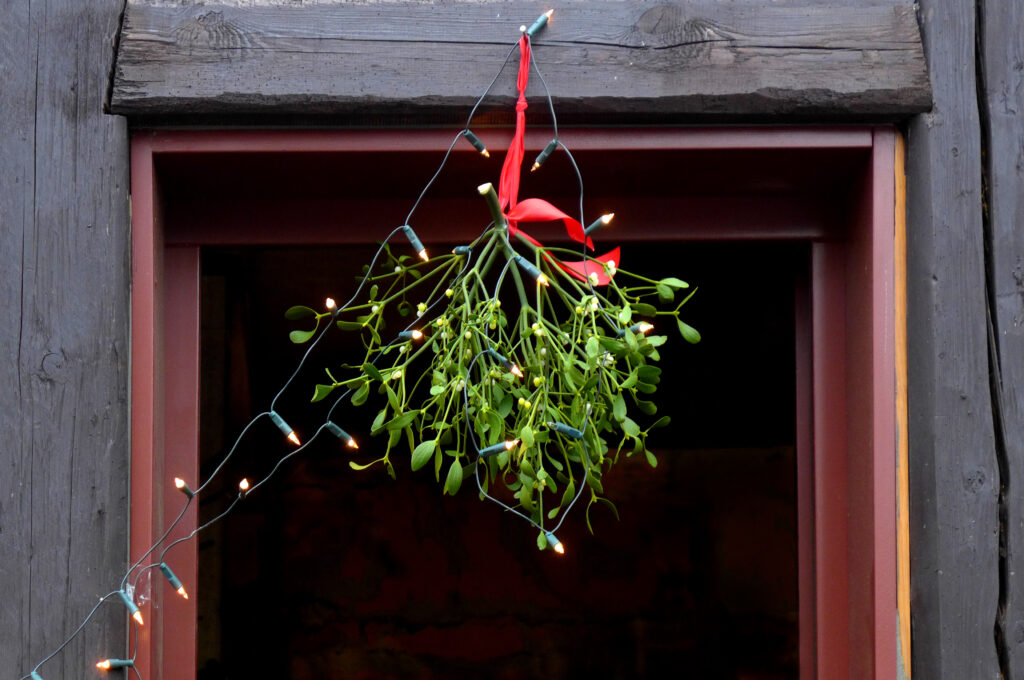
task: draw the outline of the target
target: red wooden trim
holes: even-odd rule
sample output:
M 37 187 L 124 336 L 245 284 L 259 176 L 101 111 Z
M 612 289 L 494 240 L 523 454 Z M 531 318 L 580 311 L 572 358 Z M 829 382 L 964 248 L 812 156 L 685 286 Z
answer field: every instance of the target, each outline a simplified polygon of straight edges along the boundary
M 156 291 L 159 254 L 163 247 L 155 223 L 155 181 L 152 146 L 146 138 L 134 139 L 131 150 L 132 218 L 132 279 L 131 426 L 130 535 L 129 558 L 133 562 L 144 553 L 153 542 L 156 517 L 154 486 L 159 460 L 158 386 L 157 377 L 159 363 L 157 314 L 158 296 Z M 142 627 L 139 634 L 136 667 L 143 677 L 152 677 L 151 640 L 152 625 Z M 152 624 L 151 607 L 142 606 L 143 615 Z
M 270 245 L 367 243 L 366 229 L 352 229 L 350 225 L 401 225 L 409 206 L 406 202 L 381 199 L 326 200 L 322 199 L 278 200 L 202 199 L 183 201 L 167 210 L 167 245 Z M 666 240 L 814 240 L 828 237 L 827 207 L 785 197 L 760 197 L 635 199 L 616 197 L 611 205 L 597 207 L 589 212 L 596 214 L 614 210 L 620 216 L 604 242 Z M 470 220 L 454 228 L 448 216 L 482 214 L 480 198 L 462 199 L 433 199 L 417 218 L 416 231 L 425 242 L 458 243 L 474 239 L 480 231 Z M 542 239 L 549 243 L 567 240 L 556 229 L 540 227 L 556 237 Z M 302 229 L 281 227 L 301 223 Z
M 684 151 L 694 149 L 873 148 L 870 171 L 864 179 L 863 195 L 847 226 L 853 240 L 814 243 L 811 250 L 813 422 L 798 424 L 803 441 L 814 432 L 813 494 L 808 492 L 807 465 L 800 465 L 799 501 L 805 508 L 812 495 L 816 514 L 811 542 L 808 525 L 801 523 L 801 609 L 812 599 L 804 595 L 813 586 L 813 606 L 820 614 L 814 622 L 813 649 L 808 650 L 810 636 L 801 636 L 801 662 L 805 678 L 816 657 L 817 678 L 873 677 L 877 680 L 895 679 L 895 496 L 892 331 L 892 131 L 865 129 L 791 129 L 661 130 L 567 130 L 563 138 L 575 148 L 595 150 L 650 148 Z M 197 340 L 197 247 L 170 254 L 167 287 L 164 291 L 162 213 L 158 203 L 154 155 L 238 152 L 393 152 L 446 149 L 453 135 L 451 130 L 400 131 L 151 132 L 134 136 L 132 151 L 133 217 L 133 395 L 131 551 L 135 556 L 147 548 L 163 523 L 164 464 L 195 466 L 193 430 L 167 435 L 167 457 L 164 453 L 164 393 L 168 394 L 168 418 L 196 419 L 187 397 L 198 389 L 198 353 L 195 342 L 169 347 L 168 366 L 184 368 L 162 386 L 162 299 L 174 296 L 168 327 L 194 324 L 191 337 Z M 194 660 L 194 639 L 178 644 L 174 630 L 192 630 L 192 623 L 168 603 L 165 618 L 150 616 L 155 625 L 142 630 L 138 664 L 145 678 L 160 678 L 160 660 L 173 661 L 166 677 L 180 677 L 182 657 Z M 497 148 L 509 131 L 491 130 L 482 133 Z M 707 239 L 736 238 L 739 232 L 707 230 Z M 812 544 L 815 569 L 809 580 L 805 564 Z M 548 141 L 546 136 L 527 139 L 528 148 L 539 148 Z M 825 231 L 791 234 L 792 238 L 823 238 Z M 805 406 L 809 397 L 805 381 L 797 396 Z M 218 236 L 194 237 L 196 241 L 218 243 Z
M 435 151 L 447 148 L 458 131 L 450 129 L 405 130 L 286 130 L 270 131 L 242 130 L 209 132 L 197 131 L 153 131 L 137 134 L 135 138 L 148 137 L 156 154 L 183 153 L 193 154 L 235 152 L 311 152 L 315 153 L 404 151 Z M 871 129 L 862 127 L 777 128 L 660 128 L 569 128 L 560 130 L 560 137 L 570 148 L 581 150 L 657 149 L 661 150 L 736 149 L 787 149 L 802 148 L 825 149 L 855 148 L 870 149 L 872 144 Z M 475 131 L 486 145 L 493 148 L 505 148 L 511 138 L 511 129 L 486 129 Z M 525 143 L 527 150 L 540 150 L 551 140 L 550 131 L 527 132 Z M 467 143 L 458 143 L 455 148 L 459 152 L 476 153 Z
M 807 280 L 799 277 L 795 291 L 796 440 L 797 508 L 798 550 L 798 598 L 799 656 L 800 678 L 807 680 L 815 677 L 817 664 L 816 653 L 817 625 L 816 621 L 815 532 L 815 492 L 813 384 L 813 352 L 811 292 Z
M 894 293 L 895 183 L 894 160 L 896 133 L 890 128 L 875 128 L 872 166 L 873 207 L 872 220 L 872 344 L 873 348 L 872 377 L 873 468 L 874 512 L 872 525 L 874 529 L 873 595 L 874 599 L 874 677 L 879 680 L 895 680 L 895 660 L 897 656 L 897 625 L 896 460 L 896 386 Z
M 183 477 L 194 489 L 199 483 L 198 449 L 199 445 L 200 350 L 200 250 L 195 247 L 165 249 L 166 306 L 165 311 L 165 407 L 167 428 L 164 433 L 164 478 L 162 482 L 168 508 L 164 512 L 164 524 L 176 517 L 185 498 L 172 489 L 169 482 L 176 476 Z M 164 678 L 195 677 L 197 653 L 195 627 L 197 612 L 198 557 L 197 542 L 193 540 L 177 545 L 166 557 L 168 563 L 190 593 L 190 599 L 183 601 L 163 578 L 163 610 L 159 617 L 161 628 L 161 666 Z M 168 537 L 169 541 L 185 536 L 197 526 L 197 504 L 193 502 L 175 531 Z
M 848 634 L 847 489 L 846 326 L 846 270 L 843 244 L 819 243 L 812 246 L 811 266 L 812 272 L 814 404 L 815 498 L 816 606 L 821 615 L 817 617 L 818 680 L 845 680 L 848 676 L 850 652 Z

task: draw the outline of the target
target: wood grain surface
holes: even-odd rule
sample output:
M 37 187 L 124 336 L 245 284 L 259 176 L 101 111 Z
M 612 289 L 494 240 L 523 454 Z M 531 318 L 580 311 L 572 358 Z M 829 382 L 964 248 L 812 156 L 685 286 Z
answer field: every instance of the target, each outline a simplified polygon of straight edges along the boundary
M 259 115 L 348 116 L 358 120 L 408 120 L 413 115 L 462 118 L 500 66 L 508 47 L 518 39 L 520 24 L 529 24 L 549 5 L 499 2 L 383 3 L 379 2 L 202 4 L 132 1 L 128 5 L 119 45 L 111 102 L 112 111 L 133 116 Z M 593 122 L 595 116 L 627 116 L 630 120 L 798 115 L 832 118 L 867 117 L 893 118 L 928 109 L 930 97 L 920 36 L 912 4 L 903 0 L 857 2 L 794 0 L 766 3 L 723 3 L 706 0 L 684 3 L 594 1 L 555 3 L 553 21 L 535 37 L 535 57 L 557 104 L 571 105 L 568 117 Z M 514 68 L 508 68 L 494 88 L 491 103 L 505 107 L 513 100 Z M 531 91 L 541 94 L 541 84 L 535 76 Z
M 119 0 L 9 0 L 0 11 L 0 168 L 0 357 L 0 565 L 0 655 L 6 676 L 18 678 L 60 644 L 119 578 L 125 564 L 128 514 L 128 167 L 126 123 L 102 112 L 122 4 Z M 67 650 L 39 669 L 44 678 L 82 677 L 99 657 L 125 654 L 124 607 L 110 603 Z

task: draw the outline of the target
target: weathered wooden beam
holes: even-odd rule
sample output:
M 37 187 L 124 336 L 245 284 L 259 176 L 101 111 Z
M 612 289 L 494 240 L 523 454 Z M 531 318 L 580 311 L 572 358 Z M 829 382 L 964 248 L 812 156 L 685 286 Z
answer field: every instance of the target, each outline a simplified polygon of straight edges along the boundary
M 910 495 L 912 655 L 914 677 L 929 680 L 1002 677 L 994 632 L 999 600 L 999 506 L 1000 469 L 996 453 L 990 397 L 982 201 L 982 159 L 975 72 L 975 0 L 922 0 L 923 28 L 935 97 L 935 111 L 915 118 L 909 129 L 908 180 L 908 294 Z
M 979 43 L 979 79 L 986 199 L 985 227 L 990 339 L 990 377 L 993 400 L 996 449 L 1001 471 L 1000 500 L 1001 552 L 999 601 L 996 642 L 1005 678 L 1024 678 L 1024 523 L 1020 517 L 1024 509 L 1024 226 L 1024 117 L 1024 72 L 1020 69 L 1024 59 L 1024 10 L 1019 3 L 980 2 Z
M 835 118 L 895 118 L 929 109 L 931 97 L 914 5 L 908 0 L 784 0 L 780 2 L 724 3 L 707 0 L 679 3 L 597 0 L 575 3 L 556 2 L 553 21 L 536 36 L 535 57 L 563 114 L 593 122 L 593 117 L 672 120 L 793 115 Z M 393 4 L 370 1 L 287 5 L 258 0 L 243 7 L 160 0 L 132 0 L 128 3 L 118 50 L 110 109 L 131 116 L 278 115 L 418 118 L 462 117 L 486 86 L 519 35 L 519 25 L 532 22 L 548 5 L 498 2 Z M 514 62 L 494 89 L 494 104 L 510 104 L 514 80 Z M 534 76 L 530 91 L 540 94 L 540 81 Z
M 0 395 L 0 583 L 0 657 L 5 675 L 19 678 L 60 645 L 123 573 L 127 549 L 128 507 L 128 308 L 130 280 L 128 198 L 128 138 L 126 120 L 101 113 L 122 5 L 121 0 L 8 0 L 2 9 L 3 95 L 0 99 L 0 162 L 4 176 L 0 193 Z M 98 658 L 126 653 L 125 611 L 107 605 L 70 645 L 38 671 L 43 678 L 81 677 Z

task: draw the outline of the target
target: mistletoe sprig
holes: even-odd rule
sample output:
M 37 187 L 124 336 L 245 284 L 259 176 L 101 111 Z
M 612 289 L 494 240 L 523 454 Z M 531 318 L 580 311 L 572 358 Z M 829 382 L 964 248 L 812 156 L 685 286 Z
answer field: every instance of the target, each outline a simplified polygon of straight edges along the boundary
M 659 349 L 668 339 L 650 332 L 672 320 L 686 341 L 698 342 L 701 336 L 679 316 L 694 292 L 681 278 L 652 279 L 620 269 L 614 259 L 587 257 L 579 264 L 561 260 L 573 250 L 544 246 L 511 225 L 490 199 L 494 221 L 475 242 L 427 262 L 393 254 L 386 244 L 379 270 L 367 272 L 372 282 L 366 298 L 323 314 L 306 307 L 293 307 L 285 314 L 290 318 L 314 317 L 314 329 L 291 331 L 292 342 L 302 343 L 313 337 L 323 320 L 330 319 L 343 331 L 359 334 L 366 352 L 361 363 L 325 369 L 329 382 L 315 385 L 312 401 L 321 401 L 341 389 L 354 406 L 361 406 L 374 390 L 385 399 L 371 425 L 371 435 L 388 438 L 382 456 L 370 462 L 349 461 L 356 471 L 380 464 L 394 477 L 393 454 L 407 447 L 413 471 L 431 466 L 445 493 L 456 494 L 467 475 L 478 474 L 481 495 L 504 497 L 541 530 L 538 541 L 542 549 L 554 539 L 543 527 L 564 512 L 586 485 L 590 506 L 599 501 L 616 510 L 604 494 L 601 478 L 625 449 L 628 456 L 642 453 L 653 468 L 658 460 L 645 444 L 650 429 L 670 423 L 666 415 L 643 428 L 639 423 L 658 414 L 652 398 L 660 382 Z M 389 311 L 414 320 L 392 341 L 383 340 Z M 491 198 L 493 187 L 484 184 L 480 191 Z

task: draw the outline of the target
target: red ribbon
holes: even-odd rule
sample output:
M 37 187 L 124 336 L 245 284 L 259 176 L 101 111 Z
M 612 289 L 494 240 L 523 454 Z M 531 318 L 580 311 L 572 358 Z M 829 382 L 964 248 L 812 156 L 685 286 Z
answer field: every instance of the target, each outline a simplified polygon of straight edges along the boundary
M 498 194 L 499 204 L 506 215 L 510 235 L 520 234 L 530 243 L 542 248 L 541 243 L 518 228 L 518 222 L 535 222 L 562 221 L 570 238 L 593 249 L 593 241 L 585 233 L 581 223 L 543 199 L 531 198 L 518 202 L 518 196 L 523 158 L 526 121 L 525 112 L 527 108 L 526 91 L 528 83 L 530 66 L 530 42 L 524 34 L 519 43 L 521 54 L 517 79 L 516 128 L 502 167 Z M 548 259 L 581 281 L 587 281 L 589 275 L 596 274 L 596 285 L 606 285 L 611 281 L 603 266 L 590 261 L 563 262 L 547 254 Z M 620 249 L 615 249 L 595 259 L 602 263 L 613 262 L 618 266 Z

